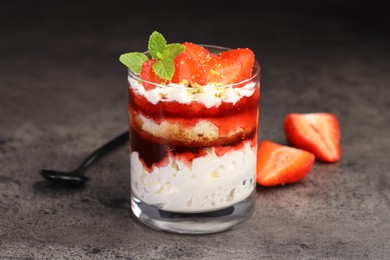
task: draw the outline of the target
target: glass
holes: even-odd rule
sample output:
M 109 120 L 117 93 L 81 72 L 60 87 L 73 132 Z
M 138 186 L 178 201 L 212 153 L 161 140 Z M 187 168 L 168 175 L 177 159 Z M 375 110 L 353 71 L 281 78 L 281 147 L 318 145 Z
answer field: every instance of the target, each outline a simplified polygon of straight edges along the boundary
M 256 165 L 256 155 L 258 139 L 258 129 L 260 86 L 260 65 L 256 60 L 251 78 L 238 83 L 219 86 L 187 87 L 179 84 L 168 86 L 145 81 L 128 71 L 129 91 L 130 161 L 131 187 L 131 208 L 134 215 L 143 223 L 155 229 L 178 233 L 195 234 L 215 233 L 234 228 L 250 219 L 255 209 Z M 227 49 L 223 47 L 203 45 L 212 53 L 217 53 Z

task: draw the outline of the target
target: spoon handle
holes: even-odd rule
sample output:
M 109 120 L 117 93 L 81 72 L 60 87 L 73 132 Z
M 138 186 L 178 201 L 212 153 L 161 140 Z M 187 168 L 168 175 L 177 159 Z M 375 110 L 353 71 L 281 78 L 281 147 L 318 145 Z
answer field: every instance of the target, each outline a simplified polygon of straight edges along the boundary
M 110 151 L 115 148 L 128 141 L 129 139 L 129 131 L 126 131 L 116 137 L 99 148 L 97 149 L 92 153 L 82 162 L 78 168 L 80 170 L 84 170 L 87 168 L 96 161 L 102 156 Z

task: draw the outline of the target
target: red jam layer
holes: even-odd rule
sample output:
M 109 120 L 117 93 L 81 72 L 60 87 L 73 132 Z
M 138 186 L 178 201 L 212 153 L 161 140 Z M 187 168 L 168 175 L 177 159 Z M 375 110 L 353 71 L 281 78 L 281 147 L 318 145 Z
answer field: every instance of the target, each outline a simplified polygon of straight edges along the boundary
M 131 128 L 130 131 L 130 152 L 138 152 L 140 160 L 147 171 L 151 172 L 153 164 L 159 167 L 165 166 L 168 162 L 168 157 L 173 156 L 185 162 L 190 167 L 193 159 L 207 155 L 205 148 L 211 148 L 209 147 L 203 147 L 199 146 L 195 147 L 175 146 L 168 143 L 156 143 L 144 138 Z M 242 148 L 246 141 L 250 141 L 252 145 L 255 145 L 257 138 L 257 128 L 244 138 L 233 141 L 233 142 L 214 147 L 217 156 L 222 156 L 228 152 L 242 149 Z
M 207 108 L 204 104 L 194 101 L 187 104 L 182 104 L 176 101 L 164 102 L 160 101 L 155 105 L 151 103 L 143 96 L 138 94 L 132 89 L 130 87 L 128 92 L 129 110 L 140 111 L 144 114 L 154 117 L 161 117 L 162 114 L 165 117 L 183 117 L 187 118 L 196 117 L 224 117 L 231 116 L 235 114 L 239 114 L 246 110 L 252 110 L 258 107 L 258 103 L 260 96 L 260 89 L 256 88 L 253 94 L 249 97 L 242 97 L 236 104 L 223 102 L 217 107 Z

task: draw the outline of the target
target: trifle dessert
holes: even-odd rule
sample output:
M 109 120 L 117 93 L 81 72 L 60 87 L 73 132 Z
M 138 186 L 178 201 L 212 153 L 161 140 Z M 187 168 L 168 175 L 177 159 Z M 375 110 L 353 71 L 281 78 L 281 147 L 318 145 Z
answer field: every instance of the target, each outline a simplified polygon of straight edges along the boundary
M 260 69 L 253 52 L 247 48 L 231 49 L 185 42 L 180 44 L 167 44 L 164 37 L 158 32 L 153 32 L 149 39 L 147 52 L 135 52 L 123 54 L 120 59 L 129 69 L 128 77 L 130 141 L 131 200 L 133 213 L 144 223 L 155 228 L 182 233 L 212 233 L 234 227 L 249 219 L 254 210 L 254 192 L 256 184 L 256 165 L 257 137 L 260 89 L 259 73 Z

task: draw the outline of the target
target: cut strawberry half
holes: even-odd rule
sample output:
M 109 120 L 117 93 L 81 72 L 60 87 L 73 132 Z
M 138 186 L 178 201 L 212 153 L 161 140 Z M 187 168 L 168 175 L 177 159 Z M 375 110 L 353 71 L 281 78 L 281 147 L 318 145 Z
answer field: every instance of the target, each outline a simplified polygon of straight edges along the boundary
M 181 53 L 176 57 L 174 61 L 175 67 L 175 72 L 171 80 L 174 83 L 179 83 L 183 81 L 184 80 L 186 80 L 191 83 L 197 83 L 201 85 L 202 85 L 206 82 L 204 76 L 204 71 L 203 67 L 198 64 L 193 58 L 186 53 Z
M 184 52 L 185 53 L 193 59 L 199 64 L 202 65 L 213 57 L 215 56 L 215 55 L 211 53 L 204 47 L 198 44 L 193 43 L 189 42 L 184 42 L 182 45 L 185 47 Z
M 239 82 L 246 78 L 244 74 L 244 69 L 241 63 L 235 60 L 227 59 L 222 58 L 217 56 L 209 60 L 205 65 L 206 81 L 209 83 L 214 83 L 231 84 Z
M 196 83 L 203 85 L 210 83 L 225 84 L 232 84 L 237 83 L 250 77 L 251 76 L 255 58 L 254 52 L 247 48 L 240 48 L 224 51 L 218 54 L 211 53 L 208 49 L 201 45 L 190 42 L 185 42 L 181 44 L 185 47 L 183 53 L 179 54 L 174 60 L 175 66 L 175 72 L 173 78 L 170 80 L 174 83 L 181 83 L 184 79 L 191 83 Z
M 309 113 L 303 114 L 293 113 L 288 115 L 287 115 L 284 121 L 284 128 L 287 140 L 295 147 L 307 150 L 315 154 L 317 159 L 326 162 L 335 162 L 339 161 L 341 157 L 340 134 L 339 124 L 336 115 L 329 113 Z
M 299 181 L 309 174 L 314 163 L 315 159 L 314 154 L 304 150 L 275 143 L 268 140 L 263 140 L 259 146 L 257 154 L 257 171 L 256 180 L 259 185 L 266 186 L 271 186 L 282 185 Z
M 255 56 L 254 52 L 248 48 L 236 48 L 238 49 L 233 49 L 220 53 L 219 56 L 223 59 L 227 59 L 231 61 L 236 61 L 240 63 L 243 67 L 242 74 L 242 78 L 245 79 L 250 77 L 252 73 L 253 65 L 254 67 Z
M 161 84 L 163 84 L 165 81 L 155 74 L 152 67 L 156 60 L 152 59 L 149 59 L 143 63 L 140 75 L 140 78 L 147 81 L 156 83 Z M 144 82 L 142 83 L 145 89 L 148 90 L 155 88 L 154 85 L 146 82 Z

